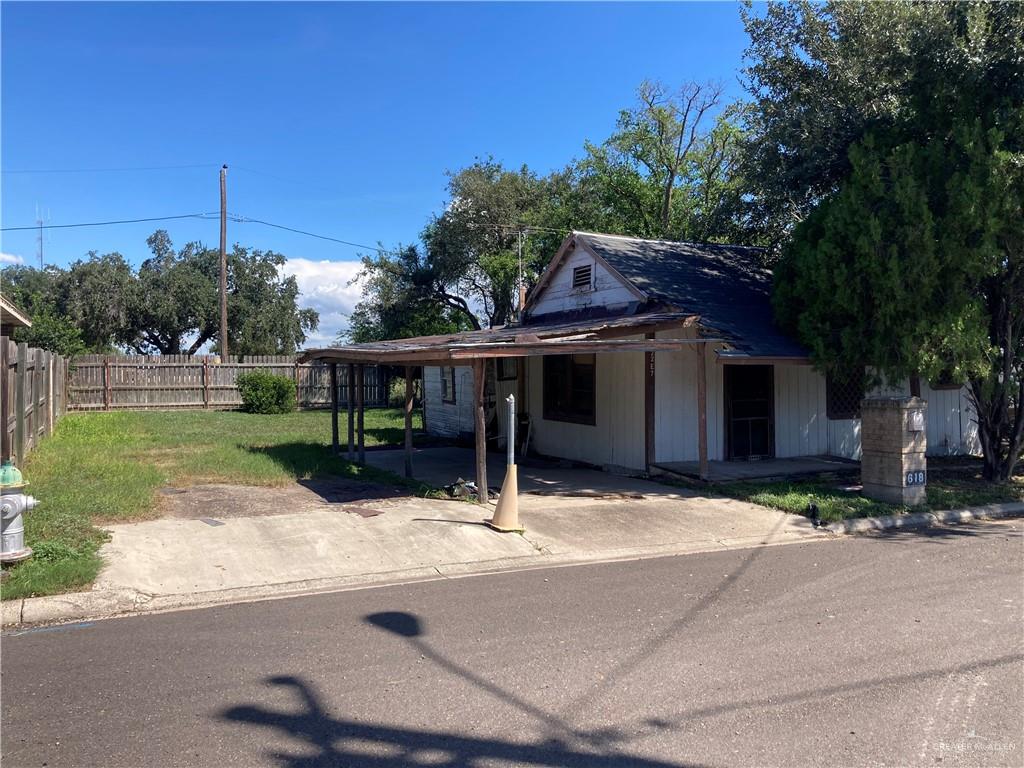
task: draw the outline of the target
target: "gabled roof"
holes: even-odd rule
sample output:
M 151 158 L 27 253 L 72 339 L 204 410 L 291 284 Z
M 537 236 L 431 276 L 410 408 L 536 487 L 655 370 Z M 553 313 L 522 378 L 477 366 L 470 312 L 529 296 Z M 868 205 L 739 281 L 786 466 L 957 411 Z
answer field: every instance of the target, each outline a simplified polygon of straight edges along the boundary
M 759 357 L 807 357 L 807 351 L 776 325 L 771 302 L 772 274 L 760 261 L 762 249 L 750 247 L 651 240 L 630 237 L 580 232 L 573 232 L 571 238 L 608 264 L 651 302 L 668 306 L 677 311 L 699 316 L 701 327 L 730 339 L 737 352 Z

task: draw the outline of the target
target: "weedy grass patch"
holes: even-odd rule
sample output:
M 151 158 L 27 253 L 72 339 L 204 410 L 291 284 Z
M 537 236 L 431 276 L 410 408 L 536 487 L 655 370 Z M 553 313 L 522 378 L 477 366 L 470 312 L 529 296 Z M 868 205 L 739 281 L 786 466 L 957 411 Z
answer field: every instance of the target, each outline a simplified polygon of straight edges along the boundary
M 424 495 L 432 489 L 382 470 L 351 463 L 330 453 L 331 429 L 328 411 L 305 411 L 271 415 L 230 412 L 154 412 L 72 413 L 62 419 L 51 437 L 43 441 L 20 468 L 40 505 L 25 515 L 26 539 L 35 552 L 33 558 L 5 569 L 8 575 L 0 588 L 3 600 L 58 593 L 86 586 L 94 580 L 102 565 L 98 552 L 105 539 L 101 524 L 146 519 L 156 514 L 157 492 L 161 487 L 213 483 L 275 486 L 320 476 L 335 476 L 407 488 L 412 493 Z M 365 441 L 367 446 L 400 445 L 404 439 L 404 415 L 400 409 L 374 409 L 365 412 Z M 347 430 L 346 413 L 339 416 L 342 436 Z M 415 414 L 414 429 L 422 429 L 421 415 Z
M 974 473 L 955 473 L 937 472 L 931 474 L 928 481 L 926 504 L 913 510 L 903 506 L 890 504 L 863 497 L 858 490 L 844 490 L 857 482 L 855 475 L 843 480 L 803 479 L 767 481 L 745 481 L 712 485 L 708 490 L 713 493 L 796 514 L 807 516 L 811 502 L 817 507 L 820 520 L 831 522 L 851 518 L 881 516 L 906 513 L 912 511 L 932 511 L 956 509 L 994 503 L 1020 501 L 1024 500 L 1024 477 L 1016 477 L 1011 483 L 1003 485 L 987 483 Z

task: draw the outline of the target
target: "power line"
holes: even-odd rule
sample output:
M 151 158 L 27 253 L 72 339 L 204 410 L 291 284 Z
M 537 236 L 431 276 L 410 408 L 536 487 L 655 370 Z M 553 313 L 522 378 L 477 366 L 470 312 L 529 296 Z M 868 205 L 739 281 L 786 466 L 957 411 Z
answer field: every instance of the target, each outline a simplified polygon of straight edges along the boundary
M 197 213 L 157 217 L 79 223 L 72 224 L 38 225 L 11 227 L 1 227 L 0 231 L 22 231 L 44 229 L 57 229 L 102 226 L 123 224 L 140 223 L 192 218 L 204 218 L 217 214 L 213 213 Z
M 0 173 L 7 174 L 47 174 L 80 173 L 122 172 L 204 168 L 217 167 L 216 163 L 169 165 L 137 167 L 121 167 L 54 169 L 2 169 Z
M 239 216 L 234 220 L 240 223 L 255 223 L 320 239 L 334 242 L 358 248 L 376 251 L 382 253 L 390 253 L 390 250 L 349 241 L 337 238 L 331 236 L 323 235 L 261 220 L 247 217 Z

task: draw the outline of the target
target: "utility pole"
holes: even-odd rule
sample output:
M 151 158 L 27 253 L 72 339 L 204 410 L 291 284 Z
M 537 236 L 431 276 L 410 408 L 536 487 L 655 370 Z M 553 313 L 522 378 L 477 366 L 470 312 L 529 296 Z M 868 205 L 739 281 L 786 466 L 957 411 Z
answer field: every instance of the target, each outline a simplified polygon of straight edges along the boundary
M 220 299 L 220 355 L 222 363 L 226 363 L 228 354 L 227 288 L 227 261 L 226 257 L 227 227 L 226 184 L 227 166 L 225 163 L 220 170 L 220 281 L 219 289 Z

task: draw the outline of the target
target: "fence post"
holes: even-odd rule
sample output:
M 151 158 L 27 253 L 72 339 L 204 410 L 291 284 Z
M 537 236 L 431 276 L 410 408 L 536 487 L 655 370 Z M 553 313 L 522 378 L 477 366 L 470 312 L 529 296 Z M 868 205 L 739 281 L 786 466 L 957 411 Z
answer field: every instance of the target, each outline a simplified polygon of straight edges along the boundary
M 18 343 L 17 354 L 17 364 L 15 378 L 15 411 L 16 425 L 15 429 L 14 454 L 17 463 L 22 463 L 25 451 L 26 427 L 25 420 L 26 398 L 26 375 L 28 352 L 27 342 Z
M 0 432 L 0 460 L 8 460 L 11 456 L 11 436 L 9 432 L 11 407 L 10 397 L 9 378 L 10 351 L 11 343 L 7 337 L 0 337 L 0 399 L 0 424 L 3 428 Z
M 293 379 L 296 390 L 296 406 L 301 409 L 303 406 L 302 398 L 300 392 L 300 377 L 298 359 L 293 364 Z
M 54 418 L 53 402 L 54 380 L 53 372 L 54 356 L 52 352 L 47 351 L 44 354 L 46 377 L 44 384 L 46 401 L 46 408 L 45 412 L 46 416 L 45 435 L 50 436 L 53 430 Z
M 111 407 L 111 392 L 110 369 L 110 362 L 108 356 L 104 356 L 103 365 L 104 406 L 104 410 L 110 411 Z
M 203 380 L 203 392 L 204 408 L 210 408 L 210 381 L 209 360 L 208 356 L 203 358 L 203 366 L 202 370 Z

